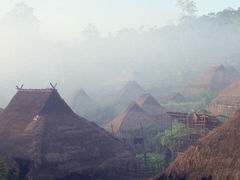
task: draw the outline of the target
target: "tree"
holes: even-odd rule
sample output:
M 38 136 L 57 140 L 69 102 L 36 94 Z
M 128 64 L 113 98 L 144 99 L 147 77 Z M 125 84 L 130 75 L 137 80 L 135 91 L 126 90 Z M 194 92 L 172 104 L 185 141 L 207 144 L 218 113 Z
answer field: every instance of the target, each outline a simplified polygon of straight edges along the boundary
M 15 168 L 10 168 L 5 162 L 4 163 L 2 159 L 0 159 L 0 180 L 17 180 L 19 176 L 19 170 Z
M 191 16 L 195 15 L 195 14 L 197 11 L 197 7 L 195 2 L 191 0 L 178 0 L 178 6 L 180 6 L 184 14 L 188 15 L 186 16 Z
M 95 40 L 100 38 L 100 34 L 98 30 L 95 25 L 91 24 L 87 24 L 89 25 L 82 31 L 82 33 L 86 40 Z

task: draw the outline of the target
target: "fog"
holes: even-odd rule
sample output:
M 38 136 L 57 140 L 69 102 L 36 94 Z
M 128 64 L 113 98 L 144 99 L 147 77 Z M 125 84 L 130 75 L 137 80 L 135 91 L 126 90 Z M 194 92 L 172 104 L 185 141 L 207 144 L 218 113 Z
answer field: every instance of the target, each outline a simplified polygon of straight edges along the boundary
M 109 94 L 115 89 L 130 80 L 135 80 L 145 89 L 153 93 L 161 93 L 161 89 L 168 88 L 173 91 L 182 88 L 201 74 L 207 70 L 214 64 L 225 63 L 239 66 L 240 38 L 240 25 L 239 21 L 240 15 L 240 10 L 235 10 L 229 8 L 221 12 L 200 16 L 196 16 L 197 8 L 195 4 L 179 4 L 182 6 L 183 14 L 179 14 L 179 18 L 178 22 L 163 26 L 132 28 L 122 28 L 116 33 L 109 33 L 108 36 L 103 36 L 95 25 L 90 23 L 80 33 L 82 38 L 78 39 L 64 40 L 60 39 L 56 41 L 42 37 L 41 30 L 41 22 L 34 13 L 34 9 L 25 3 L 18 3 L 13 9 L 3 15 L 0 21 L 0 60 L 1 64 L 0 69 L 1 74 L 0 78 L 1 88 L 0 94 L 3 98 L 1 105 L 5 104 L 8 100 L 15 92 L 15 85 L 19 85 L 24 84 L 24 88 L 42 88 L 49 87 L 49 82 L 58 83 L 57 87 L 64 97 L 68 97 L 76 89 L 82 87 L 95 97 Z

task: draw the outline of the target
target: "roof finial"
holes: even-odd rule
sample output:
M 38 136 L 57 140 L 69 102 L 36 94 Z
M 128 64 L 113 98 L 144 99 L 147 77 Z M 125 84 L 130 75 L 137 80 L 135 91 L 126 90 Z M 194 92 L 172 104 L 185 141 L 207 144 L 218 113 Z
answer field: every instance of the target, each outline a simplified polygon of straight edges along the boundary
M 17 91 L 18 90 L 23 89 L 24 84 L 22 84 L 20 88 L 17 84 L 16 86 Z
M 54 86 L 50 81 L 50 84 L 52 88 L 52 89 L 56 89 L 57 84 L 56 82 Z

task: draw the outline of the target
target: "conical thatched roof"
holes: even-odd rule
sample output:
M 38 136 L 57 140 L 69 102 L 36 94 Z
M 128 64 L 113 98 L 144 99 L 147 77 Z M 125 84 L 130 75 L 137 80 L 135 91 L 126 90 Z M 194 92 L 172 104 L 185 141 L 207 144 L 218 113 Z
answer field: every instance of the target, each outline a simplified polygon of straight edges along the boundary
M 87 94 L 84 90 L 84 88 L 83 90 L 82 88 L 78 90 L 74 92 L 74 93 L 67 102 L 68 102 L 68 104 L 74 111 L 75 112 L 79 114 L 81 111 L 82 110 L 92 108 L 95 104 L 95 103 Z
M 167 94 L 166 94 L 164 98 L 163 98 L 165 102 L 170 103 L 170 102 L 175 103 L 180 103 L 185 101 L 185 98 L 181 93 L 177 92 L 172 92 Z
M 166 111 L 164 107 L 160 105 L 154 97 L 149 94 L 144 94 L 140 96 L 136 101 L 139 106 L 150 114 L 158 115 L 161 114 L 166 113 Z
M 178 156 L 176 160 L 172 162 L 166 171 L 161 175 L 153 179 L 218 179 L 239 179 L 240 175 L 240 143 L 239 139 L 240 125 L 240 111 L 237 111 L 226 123 L 210 132 L 207 136 L 199 140 L 196 145 L 192 146 L 182 155 Z
M 114 119 L 105 126 L 105 129 L 110 132 L 114 131 L 113 132 L 114 134 L 118 136 L 126 130 L 130 128 L 133 128 L 140 127 L 142 123 L 142 125 L 151 125 L 149 124 L 155 125 L 159 125 L 160 123 L 155 117 L 150 115 L 139 106 L 136 102 L 133 102 L 124 110 Z
M 119 169 L 124 170 L 127 164 L 134 162 L 134 159 L 129 152 L 125 150 L 121 143 L 103 129 L 92 123 L 76 115 L 64 101 L 55 89 L 19 89 L 17 93 L 6 108 L 0 115 L 0 156 L 9 161 L 15 160 L 21 168 L 25 162 L 24 170 L 27 170 L 27 176 L 37 180 L 60 179 L 92 179 L 96 178 L 96 172 L 101 178 L 108 179 L 125 179 L 128 177 L 121 177 L 121 172 L 119 176 Z
M 240 109 L 240 81 L 236 81 L 236 82 L 232 84 L 226 88 L 222 91 L 220 93 L 217 98 L 216 98 L 211 102 L 210 111 L 214 114 L 233 114 L 236 110 Z
M 209 71 L 204 74 L 198 79 L 191 83 L 188 88 L 187 91 L 194 94 L 204 90 L 207 91 L 219 92 L 220 91 L 229 85 L 236 81 L 240 79 L 240 73 L 232 66 L 228 66 L 220 64 L 221 65 L 216 65 L 212 67 Z
M 128 104 L 137 99 L 141 94 L 145 93 L 145 92 L 139 84 L 135 81 L 128 81 L 125 86 L 121 89 L 112 95 L 109 99 L 110 102 L 118 104 Z
M 168 116 L 167 111 L 164 107 L 160 105 L 154 97 L 149 94 L 143 94 L 136 101 L 139 106 L 145 111 L 152 116 L 156 117 L 157 120 L 158 118 L 159 124 L 161 121 L 161 127 L 164 128 L 168 128 L 171 124 L 171 118 Z

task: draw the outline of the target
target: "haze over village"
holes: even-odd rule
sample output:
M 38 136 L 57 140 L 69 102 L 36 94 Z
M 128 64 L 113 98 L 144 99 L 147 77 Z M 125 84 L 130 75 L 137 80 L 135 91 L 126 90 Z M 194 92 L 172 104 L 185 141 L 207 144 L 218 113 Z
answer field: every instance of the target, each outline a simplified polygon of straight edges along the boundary
M 165 180 L 192 179 L 220 180 L 240 178 L 240 133 L 240 3 L 235 0 L 214 0 L 210 2 L 203 0 L 173 0 L 166 2 L 151 0 L 115 1 L 79 0 L 59 1 L 13 0 L 0 3 L 0 81 L 1 85 L 0 96 L 0 180 Z

